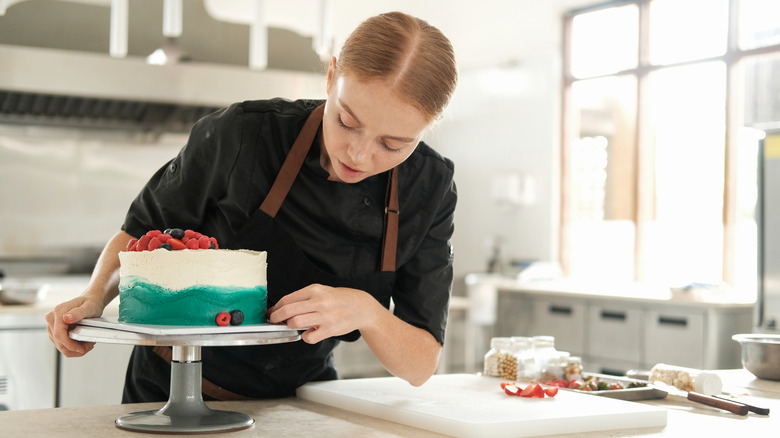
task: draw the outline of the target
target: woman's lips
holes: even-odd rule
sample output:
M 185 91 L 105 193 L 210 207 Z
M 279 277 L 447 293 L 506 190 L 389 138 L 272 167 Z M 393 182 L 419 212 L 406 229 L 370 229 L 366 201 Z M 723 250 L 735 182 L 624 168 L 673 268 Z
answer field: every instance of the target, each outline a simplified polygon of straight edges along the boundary
M 351 167 L 340 161 L 339 162 L 339 163 L 346 174 L 353 177 L 361 175 L 363 171 Z

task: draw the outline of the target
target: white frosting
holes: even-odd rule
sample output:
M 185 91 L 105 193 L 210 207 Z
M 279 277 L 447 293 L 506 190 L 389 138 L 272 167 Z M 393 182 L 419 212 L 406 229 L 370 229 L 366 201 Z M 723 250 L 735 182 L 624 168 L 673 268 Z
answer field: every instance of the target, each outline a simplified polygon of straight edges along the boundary
M 194 285 L 228 286 L 249 288 L 267 285 L 266 270 L 267 253 L 263 251 L 211 249 L 169 251 L 164 249 L 158 249 L 153 251 L 119 252 L 120 264 L 120 284 L 127 278 L 133 276 L 142 277 L 162 287 L 173 290 L 185 289 Z

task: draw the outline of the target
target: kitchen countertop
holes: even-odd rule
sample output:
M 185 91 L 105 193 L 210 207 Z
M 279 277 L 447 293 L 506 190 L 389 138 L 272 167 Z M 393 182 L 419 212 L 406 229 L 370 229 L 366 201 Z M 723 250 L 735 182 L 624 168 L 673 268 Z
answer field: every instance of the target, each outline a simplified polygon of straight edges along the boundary
M 646 283 L 602 282 L 589 282 L 566 279 L 523 281 L 508 277 L 486 275 L 478 280 L 486 284 L 490 284 L 497 290 L 523 292 L 541 292 L 550 297 L 591 298 L 650 303 L 668 303 L 707 307 L 751 307 L 755 305 L 755 296 L 749 297 L 737 294 L 733 291 L 694 287 L 684 290 L 674 290 L 662 285 Z
M 40 324 L 45 327 L 45 322 L 42 317 L 57 305 L 63 302 L 76 297 L 83 293 L 88 284 L 89 276 L 83 275 L 73 276 L 47 277 L 42 277 L 31 280 L 35 284 L 40 286 L 43 293 L 43 297 L 33 304 L 0 304 L 0 317 L 8 315 L 19 318 L 33 319 L 36 321 L 40 318 Z M 106 308 L 104 312 L 106 316 L 118 314 L 118 299 L 114 299 Z
M 274 400 L 231 402 L 208 402 L 211 408 L 245 413 L 255 418 L 255 425 L 242 431 L 209 434 L 205 436 L 233 437 L 237 438 L 263 436 L 291 438 L 318 436 L 323 438 L 352 436 L 369 437 L 439 437 L 443 435 L 292 397 Z M 716 436 L 766 436 L 768 430 L 777 430 L 780 426 L 780 383 L 756 379 L 748 372 L 740 369 L 718 371 L 724 382 L 724 390 L 737 394 L 750 394 L 771 410 L 770 415 L 764 416 L 751 413 L 746 416 L 740 416 L 676 397 L 640 402 L 667 408 L 667 426 L 602 432 L 553 435 L 557 437 L 635 437 L 676 437 L 690 435 L 692 431 L 703 435 L 717 431 Z M 0 427 L 6 436 L 45 437 L 120 437 L 151 436 L 148 434 L 120 430 L 114 426 L 114 420 L 127 413 L 160 408 L 162 403 L 142 404 L 0 412 Z

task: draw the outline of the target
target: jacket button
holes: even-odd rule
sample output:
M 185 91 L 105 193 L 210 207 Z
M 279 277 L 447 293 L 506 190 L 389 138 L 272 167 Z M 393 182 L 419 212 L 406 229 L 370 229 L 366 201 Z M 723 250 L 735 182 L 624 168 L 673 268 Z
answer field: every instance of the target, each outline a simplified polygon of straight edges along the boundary
M 372 202 L 370 198 L 368 197 L 364 197 L 362 202 L 363 202 L 364 205 L 368 207 L 369 206 L 371 206 Z

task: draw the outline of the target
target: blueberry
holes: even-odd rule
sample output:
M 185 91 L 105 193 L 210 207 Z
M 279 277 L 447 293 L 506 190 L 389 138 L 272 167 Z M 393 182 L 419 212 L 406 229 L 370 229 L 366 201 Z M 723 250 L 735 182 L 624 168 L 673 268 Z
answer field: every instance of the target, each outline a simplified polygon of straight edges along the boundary
M 167 243 L 164 243 L 160 245 L 159 248 L 164 249 L 170 251 L 172 250 L 172 246 L 171 245 Z
M 244 315 L 242 311 L 240 310 L 234 310 L 230 312 L 230 325 L 239 325 L 243 323 L 244 319 Z
M 185 237 L 185 231 L 179 228 L 174 228 L 172 229 L 166 230 L 166 233 L 170 235 L 172 237 L 180 240 Z
M 216 247 L 215 243 L 213 242 L 214 241 L 210 242 L 210 249 L 215 249 Z

